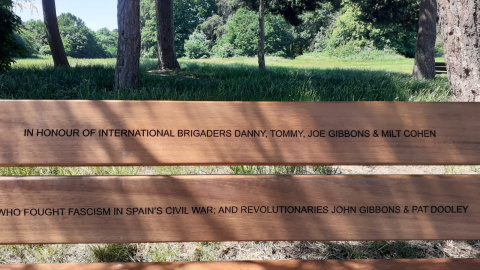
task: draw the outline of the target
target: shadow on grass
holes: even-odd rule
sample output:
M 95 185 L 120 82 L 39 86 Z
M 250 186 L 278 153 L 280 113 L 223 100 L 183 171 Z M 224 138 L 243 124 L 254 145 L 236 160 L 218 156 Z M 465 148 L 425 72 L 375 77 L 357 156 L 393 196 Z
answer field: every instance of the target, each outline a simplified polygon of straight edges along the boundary
M 354 69 L 306 69 L 286 67 L 270 67 L 267 72 L 259 72 L 256 67 L 243 65 L 231 65 L 196 63 L 185 63 L 180 71 L 170 72 L 146 72 L 154 67 L 149 61 L 143 61 L 139 90 L 113 91 L 114 67 L 96 66 L 80 66 L 69 68 L 38 67 L 16 68 L 7 73 L 0 74 L 0 99 L 85 99 L 170 100 L 275 101 L 445 101 L 449 99 L 448 92 L 449 86 L 446 78 L 441 78 L 431 81 L 415 81 L 408 74 Z
M 447 241 L 368 241 L 364 242 L 299 242 L 293 246 L 289 254 L 289 259 L 313 259 L 304 257 L 308 254 L 315 257 L 314 254 L 318 254 L 316 259 L 329 259 L 340 260 L 363 259 L 405 259 L 428 258 L 435 258 L 450 257 L 444 251 L 442 247 Z
M 103 245 L 95 245 L 91 247 L 91 251 L 96 261 L 101 262 L 135 262 L 135 258 L 137 251 L 137 246 L 134 244 L 105 244 Z

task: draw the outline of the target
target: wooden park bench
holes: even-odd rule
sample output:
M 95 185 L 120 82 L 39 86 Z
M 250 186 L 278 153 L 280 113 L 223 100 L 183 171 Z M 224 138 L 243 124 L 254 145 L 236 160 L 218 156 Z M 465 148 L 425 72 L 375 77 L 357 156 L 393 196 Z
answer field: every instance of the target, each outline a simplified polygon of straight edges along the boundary
M 477 175 L 183 175 L 179 176 L 68 176 L 0 177 L 0 244 L 181 242 L 188 241 L 282 241 L 403 240 L 459 240 L 480 239 L 480 182 Z M 263 102 L 85 101 L 24 101 L 2 100 L 0 104 L 0 166 L 57 166 L 258 165 L 321 165 L 344 164 L 381 165 L 480 164 L 480 105 L 472 103 L 337 102 L 323 103 Z M 70 264 L 2 265 L 0 269 L 91 269 L 274 269 L 480 269 L 480 259 L 401 259 L 397 260 L 305 261 L 278 261 Z
M 435 68 L 436 74 L 447 74 L 447 68 L 445 62 L 436 62 L 435 64 Z

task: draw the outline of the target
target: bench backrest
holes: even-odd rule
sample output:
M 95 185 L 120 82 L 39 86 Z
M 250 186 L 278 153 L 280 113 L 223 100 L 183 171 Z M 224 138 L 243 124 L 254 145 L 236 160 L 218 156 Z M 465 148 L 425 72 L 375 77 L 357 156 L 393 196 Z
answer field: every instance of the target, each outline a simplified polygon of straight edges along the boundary
M 191 176 L 88 176 L 1 177 L 0 185 L 0 243 L 102 243 L 180 241 L 316 240 L 480 239 L 480 196 L 480 183 L 474 175 L 434 176 L 279 175 L 197 175 Z M 472 103 L 414 103 L 368 102 L 345 103 L 208 102 L 125 101 L 0 101 L 0 166 L 193 165 L 233 165 L 260 164 L 264 165 L 399 164 L 480 164 L 480 122 L 476 121 L 480 106 Z

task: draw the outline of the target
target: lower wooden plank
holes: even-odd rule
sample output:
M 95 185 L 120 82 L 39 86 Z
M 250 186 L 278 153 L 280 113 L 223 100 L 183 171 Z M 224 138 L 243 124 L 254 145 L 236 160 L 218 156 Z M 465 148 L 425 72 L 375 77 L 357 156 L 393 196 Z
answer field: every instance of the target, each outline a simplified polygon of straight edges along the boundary
M 216 262 L 184 262 L 162 263 L 101 263 L 79 264 L 59 264 L 17 265 L 0 265 L 0 270 L 8 269 L 17 270 L 51 270 L 49 269 L 62 270 L 78 269 L 87 270 L 202 270 L 206 269 L 213 270 L 291 270 L 295 269 L 302 270 L 377 270 L 381 269 L 396 270 L 429 270 L 433 269 L 438 270 L 467 270 L 480 268 L 480 259 L 398 259 L 394 260 L 360 260 L 340 261 L 336 260 L 316 261 L 300 261 L 296 260 L 278 261 L 270 261 Z
M 457 240 L 480 239 L 480 182 L 477 175 L 433 176 L 356 176 L 338 175 L 332 176 L 238 175 L 196 176 L 64 177 L 0 177 L 0 244 L 55 243 L 110 243 L 133 242 L 244 241 L 309 240 L 427 240 L 444 239 Z

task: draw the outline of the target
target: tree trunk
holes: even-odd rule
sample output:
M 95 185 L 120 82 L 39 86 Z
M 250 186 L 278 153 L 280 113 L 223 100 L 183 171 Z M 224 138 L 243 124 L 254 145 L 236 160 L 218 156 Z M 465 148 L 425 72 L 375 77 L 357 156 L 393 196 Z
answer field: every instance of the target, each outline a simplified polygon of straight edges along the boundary
M 265 59 L 265 49 L 264 51 L 265 43 L 264 22 L 265 9 L 264 8 L 264 0 L 260 0 L 259 5 L 259 21 L 258 42 L 258 59 L 259 69 L 262 71 L 266 70 Z
M 155 0 L 156 17 L 157 35 L 158 57 L 158 69 L 165 70 L 171 70 L 180 69 L 180 66 L 177 60 L 175 51 L 174 38 L 173 10 L 173 0 Z
M 140 46 L 141 41 L 140 30 L 140 0 L 118 0 L 117 10 L 118 30 L 119 35 L 118 40 L 117 60 L 115 74 L 115 89 L 134 88 L 138 88 L 139 72 Z
M 55 0 L 42 0 L 42 4 L 44 19 L 46 30 L 48 42 L 50 48 L 54 63 L 54 67 L 68 67 L 69 63 L 66 55 L 62 40 L 60 36 L 58 24 L 57 17 L 56 13 Z
M 419 27 L 418 31 L 413 75 L 417 79 L 435 79 L 435 58 L 434 53 L 436 36 L 437 0 L 421 0 L 419 18 Z
M 479 94 L 480 96 L 480 0 L 437 0 L 442 35 L 444 40 L 444 49 L 445 59 L 451 90 L 458 101 L 480 101 Z

